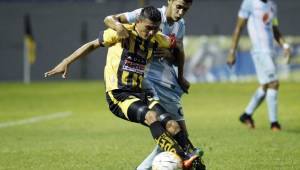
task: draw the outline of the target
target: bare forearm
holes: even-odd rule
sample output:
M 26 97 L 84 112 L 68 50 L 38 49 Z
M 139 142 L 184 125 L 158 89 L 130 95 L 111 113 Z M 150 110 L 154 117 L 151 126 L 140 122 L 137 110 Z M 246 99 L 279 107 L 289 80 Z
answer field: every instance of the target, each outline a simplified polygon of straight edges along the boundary
M 284 46 L 282 45 L 286 42 L 285 41 L 283 37 L 283 36 L 279 30 L 280 29 L 276 26 L 273 26 L 273 29 L 274 37 L 277 43 L 281 46 Z
M 100 46 L 99 44 L 100 43 L 94 42 L 99 40 L 94 40 L 94 41 L 87 43 L 82 46 L 74 52 L 71 55 L 64 59 L 64 62 L 68 63 L 66 64 L 70 64 L 72 63 L 78 59 L 84 57 L 91 52 Z
M 126 19 L 125 15 L 121 14 L 117 15 L 112 15 L 105 17 L 104 22 L 107 27 L 113 29 L 113 30 L 117 30 L 121 28 L 119 27 L 122 27 L 122 24 L 128 23 L 127 19 Z
M 114 16 L 107 16 L 106 18 L 105 16 L 104 22 L 107 27 L 112 29 L 117 30 L 117 26 L 118 27 L 120 23 L 116 17 Z
M 234 51 L 238 48 L 237 47 L 240 37 L 241 33 L 243 30 L 245 23 L 246 25 L 246 20 L 239 18 L 238 19 L 235 29 L 233 33 L 231 46 L 231 50 L 235 50 Z
M 179 54 L 177 58 L 178 62 L 177 61 L 178 65 L 178 77 L 181 78 L 183 77 L 184 70 L 185 56 L 184 51 L 180 50 L 179 49 Z

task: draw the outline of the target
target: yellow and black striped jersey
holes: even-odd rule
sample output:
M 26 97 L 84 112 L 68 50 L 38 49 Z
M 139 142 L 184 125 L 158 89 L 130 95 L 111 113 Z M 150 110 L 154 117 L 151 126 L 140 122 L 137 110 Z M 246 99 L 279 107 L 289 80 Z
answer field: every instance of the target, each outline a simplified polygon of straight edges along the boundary
M 160 32 L 156 33 L 151 39 L 147 40 L 141 38 L 135 30 L 135 24 L 131 25 L 124 24 L 125 28 L 129 29 L 129 37 L 125 39 L 120 39 L 115 31 L 111 29 L 107 29 L 99 34 L 99 39 L 100 43 L 108 48 L 107 58 L 104 72 L 104 76 L 106 88 L 106 92 L 117 89 L 121 89 L 131 91 L 141 91 L 141 84 L 144 77 L 144 71 L 147 63 L 151 61 L 153 55 L 153 51 L 157 48 L 170 48 L 174 46 L 174 42 L 169 38 Z

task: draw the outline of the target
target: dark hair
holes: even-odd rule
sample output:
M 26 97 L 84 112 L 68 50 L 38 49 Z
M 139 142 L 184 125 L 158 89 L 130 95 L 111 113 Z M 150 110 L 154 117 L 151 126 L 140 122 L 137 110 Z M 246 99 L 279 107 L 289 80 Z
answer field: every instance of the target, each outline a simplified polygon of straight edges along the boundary
M 193 3 L 193 0 L 182 0 L 186 3 Z M 174 1 L 176 0 L 171 0 Z
M 192 3 L 194 1 L 192 0 L 183 0 L 187 3 Z
M 156 8 L 152 6 L 146 6 L 148 7 L 144 7 L 141 11 L 140 16 L 139 14 L 139 19 L 148 19 L 152 21 L 153 22 L 161 22 L 161 15 L 160 11 Z

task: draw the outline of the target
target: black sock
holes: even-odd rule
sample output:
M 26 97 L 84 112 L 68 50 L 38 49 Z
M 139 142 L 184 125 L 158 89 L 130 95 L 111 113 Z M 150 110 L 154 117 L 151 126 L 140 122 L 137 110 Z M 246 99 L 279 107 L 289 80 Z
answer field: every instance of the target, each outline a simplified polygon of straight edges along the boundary
M 180 131 L 175 135 L 173 136 L 174 138 L 183 149 L 183 150 L 187 152 L 190 150 L 188 149 L 193 149 L 193 145 L 192 144 L 184 132 L 182 130 Z
M 186 156 L 185 155 L 183 150 L 182 149 L 173 138 L 170 134 L 169 135 L 158 120 L 150 125 L 150 130 L 152 134 L 152 135 L 156 142 L 162 150 L 172 152 L 177 154 L 182 157 Z

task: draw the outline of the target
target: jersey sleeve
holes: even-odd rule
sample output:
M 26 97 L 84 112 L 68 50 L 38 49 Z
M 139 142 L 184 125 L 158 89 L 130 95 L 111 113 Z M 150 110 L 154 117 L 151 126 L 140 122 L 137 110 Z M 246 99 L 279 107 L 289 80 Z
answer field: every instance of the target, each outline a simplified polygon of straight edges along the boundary
M 103 46 L 108 47 L 116 43 L 120 40 L 117 35 L 117 32 L 111 29 L 107 29 L 105 30 L 100 32 L 99 35 L 98 39 L 100 44 L 105 45 Z
M 252 0 L 243 0 L 243 1 L 240 8 L 238 15 L 240 18 L 248 19 L 251 13 L 252 4 Z
M 180 23 L 177 35 L 176 34 L 176 39 L 183 40 L 183 38 L 185 35 L 185 23 L 183 19 Z
M 174 48 L 176 45 L 176 40 L 175 36 L 171 37 L 165 35 L 159 32 L 159 33 L 156 34 L 155 39 L 157 41 L 159 49 L 160 48 Z
M 126 18 L 129 23 L 135 23 L 139 16 L 142 9 L 140 8 L 141 9 L 137 9 L 133 11 L 129 12 L 125 12 L 124 14 Z
M 277 5 L 273 2 L 272 1 L 272 6 L 271 7 L 273 11 L 273 16 L 274 14 L 272 21 L 272 25 L 275 26 L 279 26 L 279 21 L 277 15 Z

